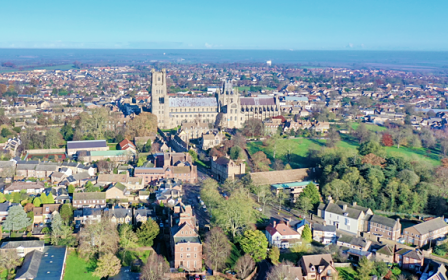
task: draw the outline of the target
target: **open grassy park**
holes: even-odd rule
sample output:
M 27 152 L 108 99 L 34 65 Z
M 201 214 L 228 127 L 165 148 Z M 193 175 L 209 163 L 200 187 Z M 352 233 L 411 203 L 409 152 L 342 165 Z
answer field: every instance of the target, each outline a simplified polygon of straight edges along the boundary
M 310 164 L 307 158 L 308 151 L 314 149 L 319 149 L 325 147 L 326 139 L 293 138 L 295 139 L 281 139 L 276 154 L 276 158 L 282 160 L 285 164 L 289 163 L 292 168 L 303 168 L 310 167 Z M 439 156 L 435 150 L 429 150 L 422 148 L 415 149 L 402 146 L 399 149 L 395 146 L 391 147 L 385 147 L 387 154 L 391 156 L 400 157 L 426 161 L 435 166 L 441 165 Z M 274 161 L 273 152 L 272 148 L 263 146 L 262 141 L 253 141 L 246 144 L 251 155 L 259 151 L 263 151 L 272 162 Z M 351 149 L 355 150 L 359 145 L 357 141 L 348 135 L 341 135 L 342 140 L 336 146 L 346 149 Z M 287 155 L 289 149 L 291 152 L 290 161 L 287 160 Z

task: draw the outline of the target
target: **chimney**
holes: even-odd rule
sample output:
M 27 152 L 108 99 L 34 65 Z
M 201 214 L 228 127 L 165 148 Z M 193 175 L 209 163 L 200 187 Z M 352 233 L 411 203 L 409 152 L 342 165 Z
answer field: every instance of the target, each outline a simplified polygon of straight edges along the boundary
M 327 199 L 328 199 L 328 203 L 333 203 L 334 202 L 330 194 Z
M 397 218 L 396 220 L 399 224 L 400 222 L 400 218 Z
M 357 206 L 357 202 L 353 202 L 352 204 L 354 207 Z
M 343 204 L 343 209 L 342 207 L 343 211 L 345 211 L 347 210 L 347 204 Z
M 275 228 L 277 224 L 277 223 L 274 219 L 273 224 L 274 229 Z

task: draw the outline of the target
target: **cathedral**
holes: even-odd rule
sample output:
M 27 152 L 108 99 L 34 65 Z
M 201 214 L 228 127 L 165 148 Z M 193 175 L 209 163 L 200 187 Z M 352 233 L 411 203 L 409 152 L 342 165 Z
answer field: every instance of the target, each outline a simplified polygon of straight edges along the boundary
M 227 128 L 241 128 L 245 121 L 251 118 L 264 120 L 281 114 L 278 97 L 240 97 L 237 89 L 234 89 L 230 81 L 224 82 L 222 88 L 216 91 L 215 97 L 198 97 L 194 98 L 184 97 L 169 98 L 167 91 L 166 74 L 165 68 L 159 72 L 152 69 L 151 96 L 151 112 L 158 117 L 158 127 L 162 129 L 170 129 L 178 126 L 185 122 L 191 122 L 195 121 L 214 124 L 218 118 L 220 126 Z

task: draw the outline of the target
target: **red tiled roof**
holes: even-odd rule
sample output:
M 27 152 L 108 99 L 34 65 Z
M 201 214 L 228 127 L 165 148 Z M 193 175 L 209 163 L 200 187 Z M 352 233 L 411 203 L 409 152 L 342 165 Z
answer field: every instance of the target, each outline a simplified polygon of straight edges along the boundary
M 119 145 L 121 149 L 121 150 L 125 150 L 129 148 L 131 148 L 136 149 L 135 145 L 130 141 L 127 139 L 125 139 L 119 143 Z

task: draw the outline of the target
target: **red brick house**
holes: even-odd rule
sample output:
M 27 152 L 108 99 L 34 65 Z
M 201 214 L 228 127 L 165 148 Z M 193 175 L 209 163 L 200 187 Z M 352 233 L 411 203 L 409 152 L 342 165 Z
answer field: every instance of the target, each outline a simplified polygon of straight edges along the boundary
M 174 268 L 181 268 L 188 272 L 196 272 L 202 270 L 202 244 L 198 232 L 198 228 L 196 225 L 196 219 L 191 206 L 180 203 L 181 204 L 174 208 L 174 212 L 173 219 L 174 225 L 171 230 L 171 246 L 172 254 L 174 257 Z

